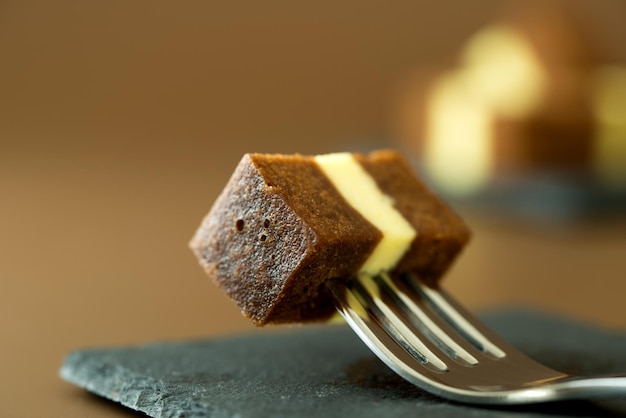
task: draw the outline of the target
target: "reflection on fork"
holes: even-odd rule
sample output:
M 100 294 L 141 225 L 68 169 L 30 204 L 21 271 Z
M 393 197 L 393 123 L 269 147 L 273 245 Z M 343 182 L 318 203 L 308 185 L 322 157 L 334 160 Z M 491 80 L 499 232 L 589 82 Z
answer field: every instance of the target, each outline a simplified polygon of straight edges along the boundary
M 549 368 L 531 359 L 490 331 L 441 289 L 429 287 L 412 275 L 393 279 L 385 273 L 375 277 L 361 275 L 346 285 L 333 282 L 328 285 L 335 298 L 337 309 L 356 333 L 375 354 L 400 376 L 427 391 L 448 399 L 472 403 L 495 404 L 518 404 L 573 399 L 606 398 L 626 395 L 626 376 L 584 377 L 572 376 Z

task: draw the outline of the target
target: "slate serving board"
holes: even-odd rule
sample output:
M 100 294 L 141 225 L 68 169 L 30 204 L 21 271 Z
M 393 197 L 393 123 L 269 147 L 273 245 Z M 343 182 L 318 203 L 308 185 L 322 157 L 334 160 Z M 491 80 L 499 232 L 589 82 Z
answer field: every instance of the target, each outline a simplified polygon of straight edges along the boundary
M 78 350 L 68 355 L 60 371 L 61 377 L 96 394 L 153 417 L 403 417 L 532 417 L 615 416 L 626 415 L 626 398 L 595 403 L 579 401 L 512 407 L 478 407 L 448 402 L 430 395 L 399 378 L 383 365 L 345 325 L 308 327 L 221 339 L 156 343 L 142 346 Z M 579 324 L 560 318 L 524 311 L 494 313 L 484 317 L 486 323 L 519 348 L 548 365 L 563 371 L 585 374 L 626 372 L 626 333 L 611 332 Z

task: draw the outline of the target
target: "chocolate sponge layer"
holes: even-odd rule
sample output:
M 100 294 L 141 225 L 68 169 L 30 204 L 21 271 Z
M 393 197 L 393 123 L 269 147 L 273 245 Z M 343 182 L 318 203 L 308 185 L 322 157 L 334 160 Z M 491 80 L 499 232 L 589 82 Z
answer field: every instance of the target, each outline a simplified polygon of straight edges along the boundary
M 324 320 L 334 312 L 333 302 L 323 283 L 329 280 L 348 280 L 355 275 L 382 238 L 382 233 L 355 210 L 341 195 L 317 165 L 313 157 L 292 155 L 247 154 L 242 159 L 230 180 L 189 244 L 206 272 L 239 306 L 244 314 L 257 324 Z M 403 158 L 396 152 L 385 151 L 364 155 L 357 155 L 356 159 L 376 181 L 380 189 L 394 200 L 396 207 L 418 232 L 417 237 L 393 273 L 414 272 L 433 282 L 439 278 L 468 239 L 469 233 L 464 224 L 416 178 Z

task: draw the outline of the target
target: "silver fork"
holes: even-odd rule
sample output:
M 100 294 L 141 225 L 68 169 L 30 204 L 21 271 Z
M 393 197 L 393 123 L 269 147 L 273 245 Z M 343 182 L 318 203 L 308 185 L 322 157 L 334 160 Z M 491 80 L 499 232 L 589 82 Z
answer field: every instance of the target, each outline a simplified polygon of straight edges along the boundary
M 337 309 L 365 344 L 389 367 L 408 381 L 433 394 L 455 401 L 486 404 L 520 404 L 573 399 L 584 399 L 626 396 L 626 376 L 580 377 L 569 375 L 544 366 L 518 351 L 484 326 L 441 289 L 432 288 L 409 276 L 397 280 L 382 274 L 375 277 L 361 276 L 345 285 L 334 283 L 328 285 L 335 298 Z

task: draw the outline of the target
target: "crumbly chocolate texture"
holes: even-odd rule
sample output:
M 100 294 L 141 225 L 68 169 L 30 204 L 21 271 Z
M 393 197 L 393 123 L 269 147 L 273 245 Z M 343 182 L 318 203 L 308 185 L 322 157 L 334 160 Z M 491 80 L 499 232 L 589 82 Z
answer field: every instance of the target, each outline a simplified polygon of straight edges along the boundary
M 209 275 L 240 307 L 245 315 L 258 324 L 317 320 L 329 317 L 335 311 L 330 296 L 322 285 L 327 279 L 351 277 L 378 243 L 382 234 L 346 203 L 310 157 L 294 155 L 274 155 L 251 154 L 244 156 L 225 189 L 217 200 L 192 241 L 191 246 Z
M 334 311 L 333 302 L 323 283 L 329 280 L 349 280 L 366 260 L 382 237 L 382 233 L 349 205 L 319 168 L 312 157 L 291 155 L 246 154 L 189 245 L 208 274 L 240 307 L 245 315 L 258 325 L 270 323 L 301 322 L 327 319 Z M 425 188 L 398 153 L 389 151 L 357 156 L 358 160 L 375 179 L 383 192 L 393 197 L 397 208 L 418 231 L 418 237 L 397 267 L 395 273 L 412 271 L 434 282 L 444 272 L 470 235 L 462 221 Z

